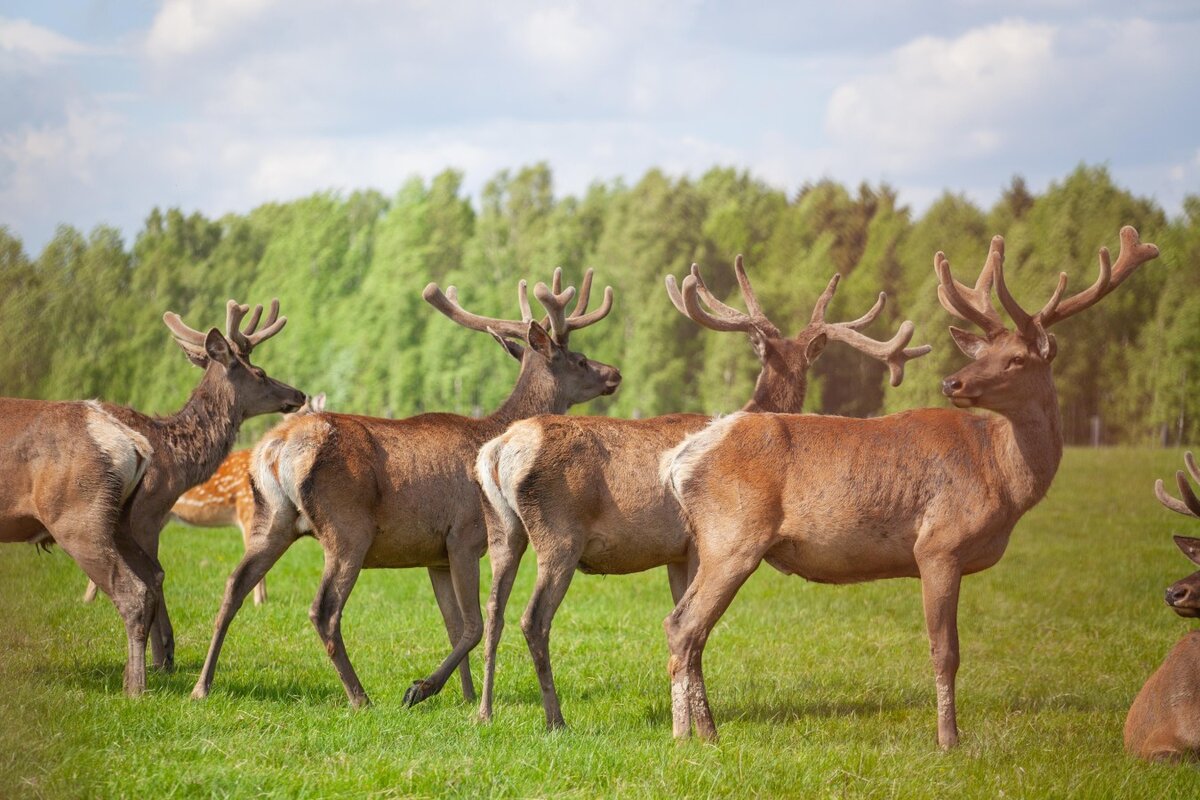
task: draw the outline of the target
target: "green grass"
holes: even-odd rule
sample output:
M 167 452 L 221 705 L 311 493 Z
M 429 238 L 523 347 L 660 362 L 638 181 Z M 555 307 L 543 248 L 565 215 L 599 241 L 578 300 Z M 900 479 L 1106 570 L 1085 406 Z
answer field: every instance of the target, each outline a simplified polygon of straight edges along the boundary
M 311 539 L 298 542 L 269 576 L 270 604 L 245 606 L 233 625 L 209 700 L 195 703 L 188 696 L 201 663 L 225 578 L 241 553 L 235 531 L 166 530 L 163 549 L 178 643 L 178 673 L 149 675 L 149 695 L 133 702 L 121 695 L 124 632 L 110 603 L 80 604 L 85 578 L 62 551 L 39 555 L 31 546 L 0 547 L 0 599 L 6 618 L 0 631 L 0 797 L 263 796 L 690 796 L 763 795 L 903 797 L 1200 797 L 1200 770 L 1140 764 L 1122 754 L 1121 731 L 1131 698 L 1188 625 L 1163 606 L 1162 588 L 1193 569 L 1170 541 L 1170 533 L 1200 531 L 1156 504 L 1151 481 L 1172 474 L 1182 460 L 1179 451 L 1069 450 L 1049 497 L 1021 522 L 1001 563 L 965 580 L 961 610 L 962 666 L 959 675 L 960 749 L 948 755 L 936 749 L 933 682 L 916 581 L 892 581 L 848 587 L 815 586 L 764 567 L 749 581 L 717 628 L 706 653 L 706 677 L 722 739 L 719 745 L 672 742 L 663 619 L 671 605 L 663 571 L 624 577 L 577 576 L 555 623 L 553 653 L 568 730 L 547 735 L 535 678 L 517 622 L 529 593 L 534 569 L 528 556 L 509 609 L 498 672 L 496 720 L 479 726 L 453 679 L 442 694 L 410 710 L 399 702 L 410 681 L 427 673 L 448 651 L 445 636 L 424 571 L 365 571 L 348 605 L 344 627 L 348 649 L 375 706 L 353 713 L 306 617 L 320 571 L 320 549 Z

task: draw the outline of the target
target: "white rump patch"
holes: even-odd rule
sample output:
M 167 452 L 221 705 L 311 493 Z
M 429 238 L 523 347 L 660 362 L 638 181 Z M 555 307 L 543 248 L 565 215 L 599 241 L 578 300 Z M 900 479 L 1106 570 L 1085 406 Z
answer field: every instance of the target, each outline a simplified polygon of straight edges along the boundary
M 681 490 L 684 485 L 691 477 L 694 470 L 704 459 L 714 446 L 722 440 L 732 425 L 748 413 L 739 411 L 728 415 L 715 417 L 705 428 L 687 436 L 680 444 L 664 453 L 660 460 L 659 478 L 661 483 L 678 499 L 682 500 Z
M 83 403 L 87 408 L 85 415 L 88 434 L 111 461 L 113 470 L 122 482 L 121 502 L 130 496 L 144 475 L 154 451 L 146 437 L 118 420 L 94 399 Z
M 312 532 L 312 526 L 303 509 L 300 496 L 300 487 L 310 470 L 323 434 L 329 431 L 328 423 L 318 422 L 319 432 L 315 438 L 314 431 L 308 429 L 319 418 L 310 416 L 304 419 L 297 418 L 297 424 L 308 423 L 303 430 L 295 431 L 296 425 L 285 422 L 266 435 L 254 449 L 251 456 L 251 474 L 263 500 L 271 510 L 290 507 L 297 511 L 296 529 L 301 532 Z
M 504 434 L 486 443 L 481 449 L 476 462 L 476 475 L 488 501 L 501 519 L 506 535 L 521 529 L 523 524 L 518 514 L 517 489 L 531 470 L 542 441 L 542 429 L 535 420 L 523 420 L 512 424 Z

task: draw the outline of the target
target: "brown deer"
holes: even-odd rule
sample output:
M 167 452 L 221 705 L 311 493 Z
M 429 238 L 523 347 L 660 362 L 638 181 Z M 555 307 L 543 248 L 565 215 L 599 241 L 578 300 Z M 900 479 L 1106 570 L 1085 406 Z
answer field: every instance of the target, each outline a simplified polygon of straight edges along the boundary
M 1127 752 L 1141 759 L 1153 761 L 1179 761 L 1200 759 L 1200 631 L 1192 630 L 1179 641 L 1141 689 L 1129 710 L 1124 729 L 1124 741 Z M 1166 590 L 1166 602 L 1179 616 L 1191 618 L 1200 617 L 1200 570 L 1175 583 Z M 1155 492 L 1160 502 L 1169 509 L 1193 517 L 1200 517 L 1200 502 L 1183 472 L 1178 470 L 1176 477 L 1182 501 L 1167 494 L 1161 480 L 1156 481 Z M 1200 564 L 1200 539 L 1175 535 L 1174 540 L 1179 548 L 1193 563 Z M 1200 471 L 1192 453 L 1185 454 L 1185 464 L 1193 479 L 1200 483 Z
M 534 293 L 548 313 L 549 332 L 532 317 L 523 280 L 518 287 L 521 321 L 486 318 L 467 312 L 458 303 L 453 286 L 444 294 L 431 282 L 423 298 L 455 322 L 469 329 L 488 332 L 522 365 L 515 388 L 499 410 L 480 420 L 449 414 L 425 414 L 401 420 L 323 413 L 286 421 L 269 433 L 255 449 L 252 478 L 259 497 L 249 552 L 229 578 L 208 655 L 192 696 L 199 698 L 208 695 L 226 630 L 248 592 L 296 538 L 297 525 L 317 538 L 325 551 L 325 570 L 310 616 L 354 707 L 369 703 L 347 655 L 340 630 L 342 609 L 362 568 L 427 567 L 453 650 L 429 677 L 412 683 L 403 700 L 409 706 L 439 692 L 452 671 L 459 665 L 464 697 L 475 700 L 467 655 L 483 635 L 479 598 L 479 562 L 487 543 L 482 496 L 472 473 L 479 448 L 515 420 L 542 413 L 561 413 L 573 404 L 615 392 L 621 379 L 618 370 L 567 349 L 569 333 L 602 320 L 611 310 L 612 292 L 608 287 L 601 307 L 586 314 L 592 274 L 588 269 L 574 311 L 567 317 L 565 307 L 575 294 L 573 286 L 561 292 L 561 270 L 556 270 L 552 289 L 539 282 Z
M 695 561 L 676 501 L 658 482 L 658 463 L 663 453 L 706 424 L 710 418 L 700 414 L 675 414 L 642 420 L 622 420 L 603 417 L 545 416 L 519 421 L 481 449 L 476 472 L 496 516 L 489 529 L 489 555 L 493 572 L 485 636 L 485 674 L 479 718 L 491 719 L 496 651 L 502 630 L 505 608 L 525 546 L 531 542 L 537 557 L 537 583 L 521 623 L 541 686 L 547 725 L 552 729 L 564 725 L 550 665 L 549 638 L 551 623 L 577 569 L 590 574 L 627 574 L 666 565 L 673 599 L 680 600 Z M 840 341 L 891 365 L 893 384 L 899 384 L 905 361 L 928 353 L 929 347 L 905 348 L 913 334 L 912 322 L 905 322 L 891 342 L 878 342 L 859 332 L 876 318 L 884 306 L 883 293 L 868 314 L 853 322 L 827 323 L 824 316 L 840 279 L 836 273 L 817 302 L 809 324 L 791 339 L 784 336 L 762 311 L 738 255 L 734 268 L 749 314 L 723 304 L 708 291 L 695 264 L 679 291 L 672 276 L 666 279 L 668 293 L 679 312 L 711 330 L 746 333 L 762 365 L 753 396 L 743 408 L 748 411 L 801 411 L 806 391 L 806 374 L 829 340 Z
M 242 534 L 244 546 L 247 550 L 254 510 L 254 504 L 250 481 L 250 448 L 231 452 L 207 481 L 186 491 L 172 507 L 169 519 L 194 527 L 211 528 L 236 526 Z M 296 414 L 316 413 L 325 410 L 326 395 L 321 393 L 308 398 Z M 254 604 L 260 605 L 266 602 L 267 596 L 265 579 L 254 587 Z M 94 601 L 99 587 L 89 579 L 83 599 L 86 604 Z
M 207 334 L 188 328 L 175 313 L 164 314 L 164 321 L 189 359 L 206 372 L 182 410 L 166 418 L 154 418 L 123 407 L 103 403 L 0 399 L 0 471 L 6 476 L 0 491 L 0 542 L 58 543 L 114 602 L 124 622 L 129 644 L 123 687 L 130 696 L 145 691 L 145 642 L 150 635 L 156 668 L 173 668 L 173 636 L 162 595 L 163 572 L 157 558 L 158 536 L 173 503 L 186 489 L 208 478 L 228 453 L 243 418 L 301 407 L 304 394 L 268 376 L 248 360 L 252 349 L 284 327 L 275 301 L 265 327 L 256 333 L 263 309 L 259 305 L 244 329 L 238 328 L 249 307 L 228 302 L 226 336 L 213 327 Z
M 1102 248 L 1099 279 L 1089 289 L 1064 300 L 1065 272 L 1045 307 L 1031 316 L 1012 298 L 1004 282 L 1002 237 L 994 237 L 986 263 L 973 290 L 955 281 L 943 253 L 934 256 L 941 304 L 952 314 L 981 327 L 984 337 L 951 327 L 954 342 L 974 362 L 942 381 L 942 391 L 959 409 L 984 408 L 997 413 L 981 416 L 964 410 L 922 409 L 871 419 L 740 413 L 716 421 L 663 458 L 664 480 L 678 496 L 692 532 L 699 563 L 695 578 L 664 624 L 669 646 L 674 735 L 686 738 L 693 724 L 704 739 L 717 737 L 701 672 L 701 655 L 711 630 L 748 577 L 763 560 L 782 572 L 825 583 L 847 583 L 898 577 L 920 578 L 936 682 L 939 744 L 944 748 L 956 746 L 955 677 L 959 661 L 957 610 L 961 577 L 988 568 L 1000 560 L 1017 520 L 1046 494 L 1060 462 L 1063 441 L 1051 366 L 1057 347 L 1049 328 L 1098 302 L 1159 251 L 1154 245 L 1140 244 L 1135 229 L 1126 226 L 1115 266 Z M 1009 331 L 989 299 L 992 284 L 1015 326 Z

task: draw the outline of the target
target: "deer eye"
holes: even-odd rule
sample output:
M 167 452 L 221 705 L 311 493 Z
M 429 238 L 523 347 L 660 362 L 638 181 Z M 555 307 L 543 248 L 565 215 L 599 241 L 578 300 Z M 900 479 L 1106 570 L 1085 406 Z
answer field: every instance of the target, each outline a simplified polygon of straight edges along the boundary
M 261 380 L 266 378 L 266 374 L 264 370 L 260 368 L 256 367 L 252 367 L 251 370 L 252 374 L 257 378 Z
M 1006 369 L 1022 366 L 1025 360 L 1024 356 L 1020 355 L 1016 355 L 1011 358 L 1007 364 Z

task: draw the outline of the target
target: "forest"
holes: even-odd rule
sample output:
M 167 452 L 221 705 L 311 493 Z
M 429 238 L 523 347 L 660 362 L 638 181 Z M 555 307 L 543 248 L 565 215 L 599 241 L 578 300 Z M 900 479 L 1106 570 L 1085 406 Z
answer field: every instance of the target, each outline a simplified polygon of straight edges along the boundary
M 463 306 L 478 313 L 517 319 L 516 282 L 547 280 L 558 265 L 573 284 L 588 266 L 616 293 L 610 318 L 572 338 L 572 347 L 622 369 L 622 389 L 574 412 L 639 417 L 677 411 L 726 412 L 748 399 L 759 366 L 745 337 L 702 330 L 673 310 L 662 284 L 665 274 L 683 275 L 696 262 L 712 291 L 741 307 L 731 263 L 741 253 L 764 310 L 786 334 L 800 330 L 833 272 L 844 276 L 828 318 L 858 318 L 884 290 L 889 305 L 869 333 L 886 339 L 906 317 L 917 324 L 913 344 L 933 344 L 933 354 L 909 364 L 903 386 L 890 388 L 884 366 L 834 343 L 817 363 L 810 380 L 809 411 L 865 417 L 920 406 L 944 406 L 939 381 L 966 361 L 946 333 L 952 318 L 938 305 L 932 254 L 945 250 L 959 280 L 973 284 L 993 234 L 1005 235 L 1007 281 L 1024 306 L 1041 307 L 1064 270 L 1076 292 L 1096 279 L 1098 247 L 1116 250 L 1119 227 L 1130 223 L 1163 253 L 1100 305 L 1054 329 L 1060 344 L 1055 369 L 1067 443 L 1178 445 L 1198 441 L 1200 415 L 1200 195 L 1189 196 L 1178 218 L 1115 184 L 1105 167 L 1082 165 L 1036 195 L 1016 176 L 989 210 L 948 191 L 917 216 L 885 185 L 849 188 L 827 180 L 806 185 L 791 195 L 735 168 L 715 168 L 695 179 L 651 170 L 635 183 L 596 182 L 581 196 L 556 196 L 550 167 L 540 164 L 495 175 L 476 199 L 466 196 L 459 171 L 411 179 L 390 197 L 376 191 L 326 192 L 218 218 L 154 208 L 129 247 L 117 229 L 100 225 L 87 234 L 65 224 L 35 258 L 8 227 L 0 226 L 0 395 L 57 399 L 99 398 L 159 414 L 179 408 L 199 378 L 160 322 L 163 311 L 177 311 L 192 327 L 222 326 L 226 298 L 260 304 L 277 296 L 290 325 L 254 357 L 272 375 L 310 392 L 327 392 L 330 409 L 393 417 L 437 409 L 479 416 L 498 405 L 510 389 L 517 367 L 489 338 L 457 327 L 420 299 L 426 282 L 458 285 Z M 247 439 L 275 421 L 266 418 L 247 426 Z

